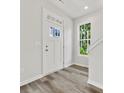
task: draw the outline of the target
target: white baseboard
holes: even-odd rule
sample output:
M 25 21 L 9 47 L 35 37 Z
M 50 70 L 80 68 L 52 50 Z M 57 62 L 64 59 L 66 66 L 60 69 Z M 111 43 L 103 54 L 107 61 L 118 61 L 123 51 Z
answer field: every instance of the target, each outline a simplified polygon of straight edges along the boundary
M 20 85 L 21 86 L 25 85 L 34 81 L 43 77 L 45 76 L 42 75 L 38 75 L 34 77 L 27 80 L 21 82 Z
M 60 70 L 64 68 L 72 65 L 73 64 L 70 64 L 66 65 L 66 66 L 62 68 L 49 73 L 45 74 L 41 74 L 34 77 L 21 82 L 20 85 L 21 86 L 25 85 L 39 79 L 50 74 Z
M 64 64 L 64 68 L 67 67 L 72 66 L 70 65 L 74 65 L 71 63 L 69 64 Z
M 51 73 L 43 74 L 38 75 L 34 77 L 21 82 L 20 85 L 21 86 L 25 85 L 39 79 L 49 74 L 53 73 L 52 71 Z M 68 67 L 74 64 L 75 65 L 83 66 L 84 67 L 89 67 L 87 66 L 75 63 L 70 63 L 72 64 L 65 65 L 64 68 L 67 67 Z M 54 72 L 56 72 L 55 70 Z M 58 70 L 57 69 L 57 71 L 58 71 Z
M 103 89 L 103 85 L 97 82 L 90 80 L 88 80 L 88 83 L 97 87 L 101 89 Z

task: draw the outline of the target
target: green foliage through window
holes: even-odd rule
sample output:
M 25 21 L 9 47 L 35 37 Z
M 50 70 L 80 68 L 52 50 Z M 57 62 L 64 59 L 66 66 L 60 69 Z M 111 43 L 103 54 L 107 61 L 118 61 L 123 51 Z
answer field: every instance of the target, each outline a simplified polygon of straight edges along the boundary
M 90 44 L 91 34 L 91 23 L 86 23 L 88 24 L 84 24 L 80 26 L 80 54 L 83 55 L 88 55 L 88 48 Z

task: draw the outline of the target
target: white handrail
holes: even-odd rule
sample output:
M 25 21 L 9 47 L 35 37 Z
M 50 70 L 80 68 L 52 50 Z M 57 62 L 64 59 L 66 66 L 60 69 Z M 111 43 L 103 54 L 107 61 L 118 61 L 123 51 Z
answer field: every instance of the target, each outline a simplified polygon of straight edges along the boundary
M 102 37 L 101 39 L 96 40 L 96 42 L 91 45 L 90 46 L 88 49 L 88 51 L 90 51 L 94 49 L 96 47 L 101 43 L 103 42 L 103 41 Z

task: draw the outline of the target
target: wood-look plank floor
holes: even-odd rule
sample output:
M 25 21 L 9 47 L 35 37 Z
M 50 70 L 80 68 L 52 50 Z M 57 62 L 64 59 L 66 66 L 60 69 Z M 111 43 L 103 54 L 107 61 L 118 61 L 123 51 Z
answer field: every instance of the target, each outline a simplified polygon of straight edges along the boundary
M 87 84 L 88 76 L 88 69 L 86 68 L 75 65 L 73 65 L 69 67 L 56 72 L 46 76 L 42 78 L 31 83 L 21 87 L 20 89 L 20 93 L 103 93 L 102 90 L 95 87 L 91 85 Z

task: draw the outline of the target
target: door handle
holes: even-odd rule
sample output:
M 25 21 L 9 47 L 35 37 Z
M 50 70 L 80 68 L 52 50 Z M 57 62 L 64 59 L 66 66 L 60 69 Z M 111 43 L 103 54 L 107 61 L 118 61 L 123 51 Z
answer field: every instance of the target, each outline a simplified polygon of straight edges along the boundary
M 46 45 L 46 49 L 48 46 L 49 45 Z

